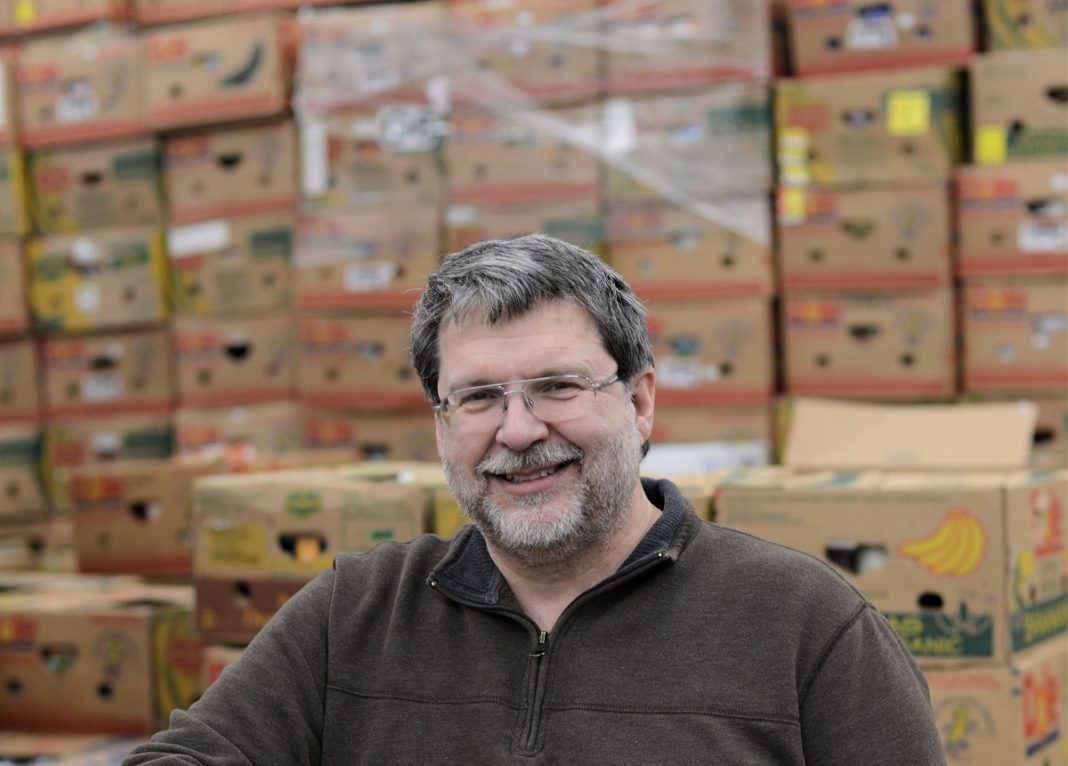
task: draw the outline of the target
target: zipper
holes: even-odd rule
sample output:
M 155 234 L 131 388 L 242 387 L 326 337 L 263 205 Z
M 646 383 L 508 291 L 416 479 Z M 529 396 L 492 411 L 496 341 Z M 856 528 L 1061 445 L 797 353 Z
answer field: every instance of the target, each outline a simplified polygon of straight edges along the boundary
M 548 633 L 542 629 L 539 633 L 536 645 L 529 655 L 527 692 L 526 697 L 527 704 L 526 713 L 519 749 L 520 753 L 533 753 L 539 727 L 542 700 L 544 695 L 543 684 L 543 679 L 546 663 L 545 659 L 548 647 Z

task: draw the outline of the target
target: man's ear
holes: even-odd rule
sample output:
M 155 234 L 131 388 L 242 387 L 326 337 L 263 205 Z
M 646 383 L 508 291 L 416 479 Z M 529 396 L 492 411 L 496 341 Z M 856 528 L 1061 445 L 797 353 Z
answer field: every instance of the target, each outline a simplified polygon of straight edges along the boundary
M 643 442 L 649 439 L 652 431 L 655 396 L 655 368 L 648 368 L 631 379 L 631 397 L 635 412 L 636 423 Z

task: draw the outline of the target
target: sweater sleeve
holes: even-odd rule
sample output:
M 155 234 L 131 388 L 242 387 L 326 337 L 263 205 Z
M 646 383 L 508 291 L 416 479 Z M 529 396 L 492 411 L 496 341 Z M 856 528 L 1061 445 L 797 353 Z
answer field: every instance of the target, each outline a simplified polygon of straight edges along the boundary
M 249 766 L 293 766 L 319 764 L 327 672 L 327 629 L 334 574 L 328 570 L 291 598 L 256 636 L 237 662 L 227 668 L 188 711 L 173 711 L 169 729 L 156 734 L 149 742 L 131 751 L 122 766 L 158 765 Z
M 934 766 L 946 763 L 933 715 L 926 681 L 903 643 L 883 616 L 866 602 L 833 639 L 808 683 L 801 690 L 801 720 L 805 762 L 811 766 L 889 766 L 908 763 L 912 766 Z

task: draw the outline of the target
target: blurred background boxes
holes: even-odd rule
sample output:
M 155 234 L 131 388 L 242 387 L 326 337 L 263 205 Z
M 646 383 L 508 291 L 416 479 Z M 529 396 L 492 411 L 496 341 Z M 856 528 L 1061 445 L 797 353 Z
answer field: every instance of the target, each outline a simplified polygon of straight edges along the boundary
M 304 409 L 304 446 L 310 449 L 334 449 L 342 447 L 353 447 L 357 459 L 371 461 L 387 460 L 391 461 L 402 460 L 436 462 L 438 454 L 434 431 L 434 423 L 417 410 L 384 411 L 333 410 L 308 407 Z
M 299 450 L 303 445 L 304 413 L 299 404 L 287 399 L 255 404 L 243 404 L 226 407 L 179 407 L 174 414 L 175 438 L 175 452 L 179 455 L 218 455 L 234 449 L 246 450 L 253 456 L 279 455 Z M 334 444 L 330 447 L 343 447 L 343 444 Z
M 0 234 L 24 234 L 28 230 L 29 220 L 23 155 L 16 149 L 0 145 Z
M 39 348 L 37 341 L 31 338 L 0 339 L 0 424 L 15 423 L 36 423 L 40 418 L 44 405 L 38 381 L 38 373 L 40 369 Z
M 985 25 L 985 41 L 987 50 L 1020 49 L 1063 48 L 1068 47 L 1068 10 L 1062 4 L 1043 2 L 1039 0 L 984 0 L 983 5 Z
M 25 267 L 22 244 L 18 238 L 0 235 L 0 337 L 17 335 L 29 329 L 29 316 L 27 308 Z

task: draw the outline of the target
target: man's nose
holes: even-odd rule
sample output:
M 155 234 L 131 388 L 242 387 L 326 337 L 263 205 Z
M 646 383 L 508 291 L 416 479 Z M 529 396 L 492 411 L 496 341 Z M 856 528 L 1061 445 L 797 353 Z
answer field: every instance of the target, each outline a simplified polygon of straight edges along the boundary
M 533 407 L 521 388 L 507 392 L 503 400 L 504 413 L 496 435 L 497 441 L 515 451 L 521 451 L 548 436 L 548 426 L 533 412 Z

